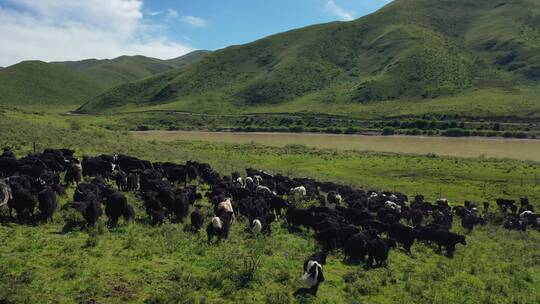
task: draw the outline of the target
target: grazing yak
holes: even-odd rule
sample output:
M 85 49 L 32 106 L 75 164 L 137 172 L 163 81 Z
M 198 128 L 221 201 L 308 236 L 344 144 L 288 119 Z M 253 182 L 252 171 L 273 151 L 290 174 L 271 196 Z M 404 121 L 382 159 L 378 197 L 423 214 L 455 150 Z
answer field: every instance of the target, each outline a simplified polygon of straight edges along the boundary
M 304 198 L 307 194 L 307 192 L 306 187 L 302 186 L 298 186 L 298 187 L 291 188 L 289 192 L 289 195 L 292 199 L 297 200 Z
M 342 197 L 339 193 L 335 191 L 332 191 L 328 193 L 327 197 L 327 201 L 332 204 L 339 205 L 340 205 L 342 201 Z
M 228 239 L 229 231 L 231 224 L 233 216 L 233 212 L 220 209 L 224 211 L 218 215 L 214 216 L 210 222 L 207 227 L 207 232 L 208 242 L 210 245 L 215 235 L 219 240 Z
M 77 161 L 72 163 L 67 166 L 66 171 L 64 178 L 64 182 L 66 186 L 70 186 L 74 184 L 74 183 L 78 186 L 82 179 L 82 168 L 81 164 Z
M 13 208 L 16 211 L 18 219 L 22 219 L 27 216 L 30 216 L 33 220 L 34 216 L 34 210 L 37 204 L 35 199 L 30 190 L 22 188 L 18 188 L 20 189 L 15 189 L 12 193 L 12 199 L 8 201 L 7 205 L 9 210 L 9 214 L 12 218 L 12 212 Z
M 199 231 L 202 227 L 204 225 L 205 217 L 204 213 L 202 212 L 201 207 L 200 205 L 196 205 L 195 208 L 195 210 L 191 213 L 190 217 L 192 226 L 195 231 Z
M 138 188 L 138 179 L 136 174 L 134 173 L 129 173 L 127 177 L 127 191 L 128 191 L 132 192 L 137 190 Z
M 323 265 L 325 265 L 327 256 L 326 253 L 320 252 L 316 252 L 305 260 L 303 267 L 304 273 L 302 277 L 303 281 L 310 287 L 309 291 L 312 295 L 316 296 L 320 283 L 324 282 Z
M 71 207 L 79 211 L 82 215 L 86 221 L 88 226 L 91 227 L 95 226 L 99 218 L 103 213 L 100 201 L 96 194 L 91 192 L 85 194 L 84 200 L 76 201 L 71 204 Z
M 396 240 L 396 242 L 402 244 L 404 249 L 409 253 L 414 242 L 417 237 L 417 232 L 413 228 L 403 225 L 399 223 L 395 223 L 388 227 L 388 233 L 390 237 Z
M 122 170 L 117 170 L 114 176 L 115 181 L 118 189 L 120 191 L 124 191 L 124 192 L 128 191 L 127 178 L 127 174 Z
M 390 249 L 396 247 L 396 242 L 392 239 L 382 239 L 376 236 L 376 238 L 369 240 L 367 245 L 368 251 L 368 256 L 367 267 L 373 267 L 373 263 L 375 260 L 375 266 L 380 267 L 387 265 L 387 261 Z
M 234 210 L 232 205 L 232 201 L 230 198 L 226 198 L 225 200 L 219 203 L 217 208 L 216 215 L 220 216 L 220 214 L 226 213 L 230 213 L 229 225 L 233 223 L 235 219 Z
M 346 260 L 353 261 L 359 261 L 363 262 L 368 254 L 368 245 L 370 240 L 377 237 L 377 231 L 373 230 L 365 230 L 355 234 L 350 237 L 347 241 L 344 246 L 344 255 Z
M 107 196 L 105 203 L 105 213 L 109 219 L 111 225 L 116 226 L 120 217 L 123 217 L 125 221 L 129 221 L 134 219 L 134 212 L 133 207 L 129 205 L 126 197 L 123 193 L 119 192 L 114 192 Z
M 114 162 L 114 158 L 106 157 L 104 156 L 92 158 L 84 156 L 82 163 L 82 172 L 83 176 L 89 176 L 93 177 L 100 176 L 107 178 L 111 175 L 115 168 Z
M 12 151 L 10 147 L 5 147 L 4 146 L 2 155 L 0 157 L 4 158 L 8 158 L 11 159 L 16 160 L 16 156 L 14 152 Z
M 293 227 L 304 226 L 305 228 L 309 228 L 313 227 L 315 223 L 315 219 L 313 213 L 307 210 L 298 208 L 292 204 L 286 211 L 286 220 L 288 225 Z
M 8 201 L 12 199 L 12 194 L 11 187 L 7 184 L 3 182 L 0 182 L 0 207 L 7 205 Z
M 268 213 L 262 216 L 258 217 L 257 217 L 252 221 L 251 226 L 251 230 L 254 235 L 257 235 L 261 233 L 268 235 L 272 234 L 271 233 L 271 223 L 275 220 L 275 216 L 271 213 Z
M 40 217 L 42 222 L 46 222 L 52 219 L 53 215 L 57 208 L 57 201 L 56 192 L 50 187 L 46 187 L 38 193 L 38 208 L 40 211 Z

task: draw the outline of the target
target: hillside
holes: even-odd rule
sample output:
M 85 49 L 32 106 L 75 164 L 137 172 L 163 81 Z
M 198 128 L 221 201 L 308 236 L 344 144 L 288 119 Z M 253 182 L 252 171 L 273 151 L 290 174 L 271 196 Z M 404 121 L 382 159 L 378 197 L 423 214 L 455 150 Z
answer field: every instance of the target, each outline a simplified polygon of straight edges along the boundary
M 176 58 L 165 60 L 165 62 L 174 66 L 179 67 L 180 67 L 194 63 L 201 60 L 203 58 L 211 53 L 213 51 L 203 50 L 197 50 Z
M 203 58 L 207 53 L 201 52 L 195 52 L 170 60 L 162 60 L 141 56 L 123 56 L 113 59 L 100 60 L 92 59 L 79 61 L 46 63 L 39 61 L 26 61 L 0 70 L 0 105 L 30 108 L 53 108 L 72 109 L 78 106 L 90 98 L 94 97 L 104 91 L 120 84 L 145 78 L 157 74 L 179 68 Z
M 455 97 L 461 99 L 456 108 L 465 112 L 477 106 L 484 107 L 483 95 L 499 95 L 504 108 L 514 101 L 522 99 L 524 92 L 534 96 L 539 91 L 540 63 L 540 2 L 528 0 L 482 0 L 396 0 L 375 13 L 351 22 L 337 22 L 312 26 L 272 36 L 242 46 L 233 46 L 217 51 L 185 69 L 117 87 L 97 97 L 81 107 L 80 112 L 111 112 L 121 110 L 180 110 L 200 112 L 299 112 L 350 113 L 352 108 L 358 113 L 368 111 L 363 107 L 380 102 L 397 101 L 421 103 L 422 113 L 440 112 L 440 105 L 445 109 L 445 100 Z M 516 115 L 540 116 L 540 104 L 534 102 L 521 109 Z
M 0 70 L 0 104 L 4 106 L 29 107 L 42 109 L 51 106 L 66 106 L 77 104 L 80 100 L 84 100 L 94 96 L 98 93 L 106 88 L 97 81 L 90 78 L 83 74 L 64 66 L 51 64 L 39 61 L 26 61 Z

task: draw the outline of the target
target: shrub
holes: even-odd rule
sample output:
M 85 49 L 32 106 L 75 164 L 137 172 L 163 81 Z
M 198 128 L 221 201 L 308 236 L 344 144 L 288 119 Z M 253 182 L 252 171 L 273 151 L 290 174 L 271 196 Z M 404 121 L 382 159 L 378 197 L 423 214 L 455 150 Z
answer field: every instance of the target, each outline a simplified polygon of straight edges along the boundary
M 444 137 L 445 136 L 452 137 L 457 137 L 470 136 L 470 131 L 457 128 L 452 128 L 443 132 Z
M 425 129 L 429 126 L 429 122 L 426 120 L 416 120 L 414 124 L 415 127 L 419 129 Z
M 419 135 L 421 134 L 421 130 L 417 129 L 413 129 L 409 130 L 405 133 L 408 135 Z
M 151 129 L 146 125 L 139 125 L 136 127 L 136 131 L 147 131 Z
M 519 138 L 527 138 L 527 134 L 523 132 L 516 132 L 515 134 L 514 132 L 514 137 Z
M 387 127 L 383 129 L 382 135 L 394 135 L 395 133 L 395 129 L 393 128 Z
M 337 134 L 341 134 L 344 132 L 340 129 L 338 128 L 334 128 L 328 127 L 330 128 L 326 128 L 325 131 L 326 133 Z
M 358 133 L 358 129 L 351 127 L 350 127 L 345 130 L 345 134 L 353 134 Z
M 292 132 L 299 133 L 304 132 L 304 128 L 301 126 L 292 126 L 294 127 L 289 127 L 289 131 Z

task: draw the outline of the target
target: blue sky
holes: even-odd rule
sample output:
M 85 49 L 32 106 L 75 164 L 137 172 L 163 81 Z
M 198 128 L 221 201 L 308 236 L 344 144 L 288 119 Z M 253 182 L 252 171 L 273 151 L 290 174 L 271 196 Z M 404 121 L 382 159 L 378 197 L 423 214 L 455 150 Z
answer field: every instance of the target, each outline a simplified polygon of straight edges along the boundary
M 7 66 L 25 60 L 41 60 L 45 61 L 76 60 L 88 58 L 112 58 L 122 55 L 144 55 L 163 59 L 176 57 L 196 49 L 206 49 L 215 50 L 229 45 L 246 43 L 276 33 L 313 24 L 335 21 L 348 21 L 372 12 L 387 4 L 389 0 L 183 0 L 176 1 L 169 0 L 0 0 L 0 40 L 2 44 L 0 51 L 0 66 Z
M 164 22 L 168 25 L 167 34 L 175 39 L 185 40 L 198 48 L 215 49 L 234 44 L 240 44 L 248 42 L 276 33 L 313 24 L 357 18 L 366 14 L 370 13 L 383 6 L 388 1 L 378 0 L 337 0 L 333 1 L 321 0 L 209 0 L 183 1 L 158 0 L 156 1 L 144 1 L 144 11 L 148 18 L 156 22 Z M 182 19 L 184 15 L 200 18 L 205 23 L 194 27 Z M 175 18 L 167 18 L 167 10 L 173 10 L 179 15 Z M 153 16 L 150 14 L 162 11 L 164 13 Z

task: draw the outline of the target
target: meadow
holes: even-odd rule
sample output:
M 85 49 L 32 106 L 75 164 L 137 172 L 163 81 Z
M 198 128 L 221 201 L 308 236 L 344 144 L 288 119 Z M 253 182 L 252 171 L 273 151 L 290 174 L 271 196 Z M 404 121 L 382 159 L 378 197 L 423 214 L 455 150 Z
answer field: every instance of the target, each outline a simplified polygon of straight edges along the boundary
M 467 236 L 467 246 L 459 246 L 453 260 L 439 254 L 433 247 L 422 244 L 414 244 L 411 257 L 400 250 L 391 251 L 388 267 L 369 270 L 345 263 L 341 252 L 333 252 L 325 269 L 326 281 L 322 284 L 317 298 L 293 298 L 292 293 L 301 286 L 302 261 L 317 247 L 309 230 L 290 234 L 280 221 L 274 224 L 272 236 L 255 238 L 245 231 L 247 221 L 241 220 L 233 226 L 230 239 L 218 245 L 207 245 L 204 233 L 196 234 L 185 230 L 187 223 L 179 224 L 167 223 L 158 228 L 148 225 L 141 203 L 133 194 L 128 199 L 136 206 L 137 221 L 110 229 L 103 218 L 95 229 L 80 228 L 80 215 L 68 208 L 60 208 L 52 223 L 36 226 L 13 223 L 4 216 L 0 225 L 0 303 L 119 303 L 123 302 L 148 303 L 540 303 L 540 233 L 508 231 L 494 224 L 479 227 Z M 182 162 L 196 160 L 207 162 L 224 174 L 250 166 L 294 176 L 306 176 L 348 184 L 365 189 L 396 190 L 412 196 L 421 192 L 429 200 L 446 196 L 452 203 L 461 203 L 465 200 L 480 202 L 498 197 L 517 198 L 526 194 L 537 208 L 540 197 L 540 163 L 505 159 L 444 157 L 436 155 L 409 155 L 310 148 L 300 145 L 269 147 L 256 144 L 231 144 L 196 141 L 179 141 L 165 142 L 140 140 L 123 131 L 109 131 L 83 119 L 3 110 L 0 114 L 0 144 L 12 146 L 19 155 L 31 152 L 35 144 L 38 150 L 48 147 L 65 147 L 75 149 L 78 156 L 120 152 L 151 160 Z M 61 207 L 69 202 L 70 190 L 67 197 L 61 200 Z M 454 230 L 464 233 L 457 222 Z

